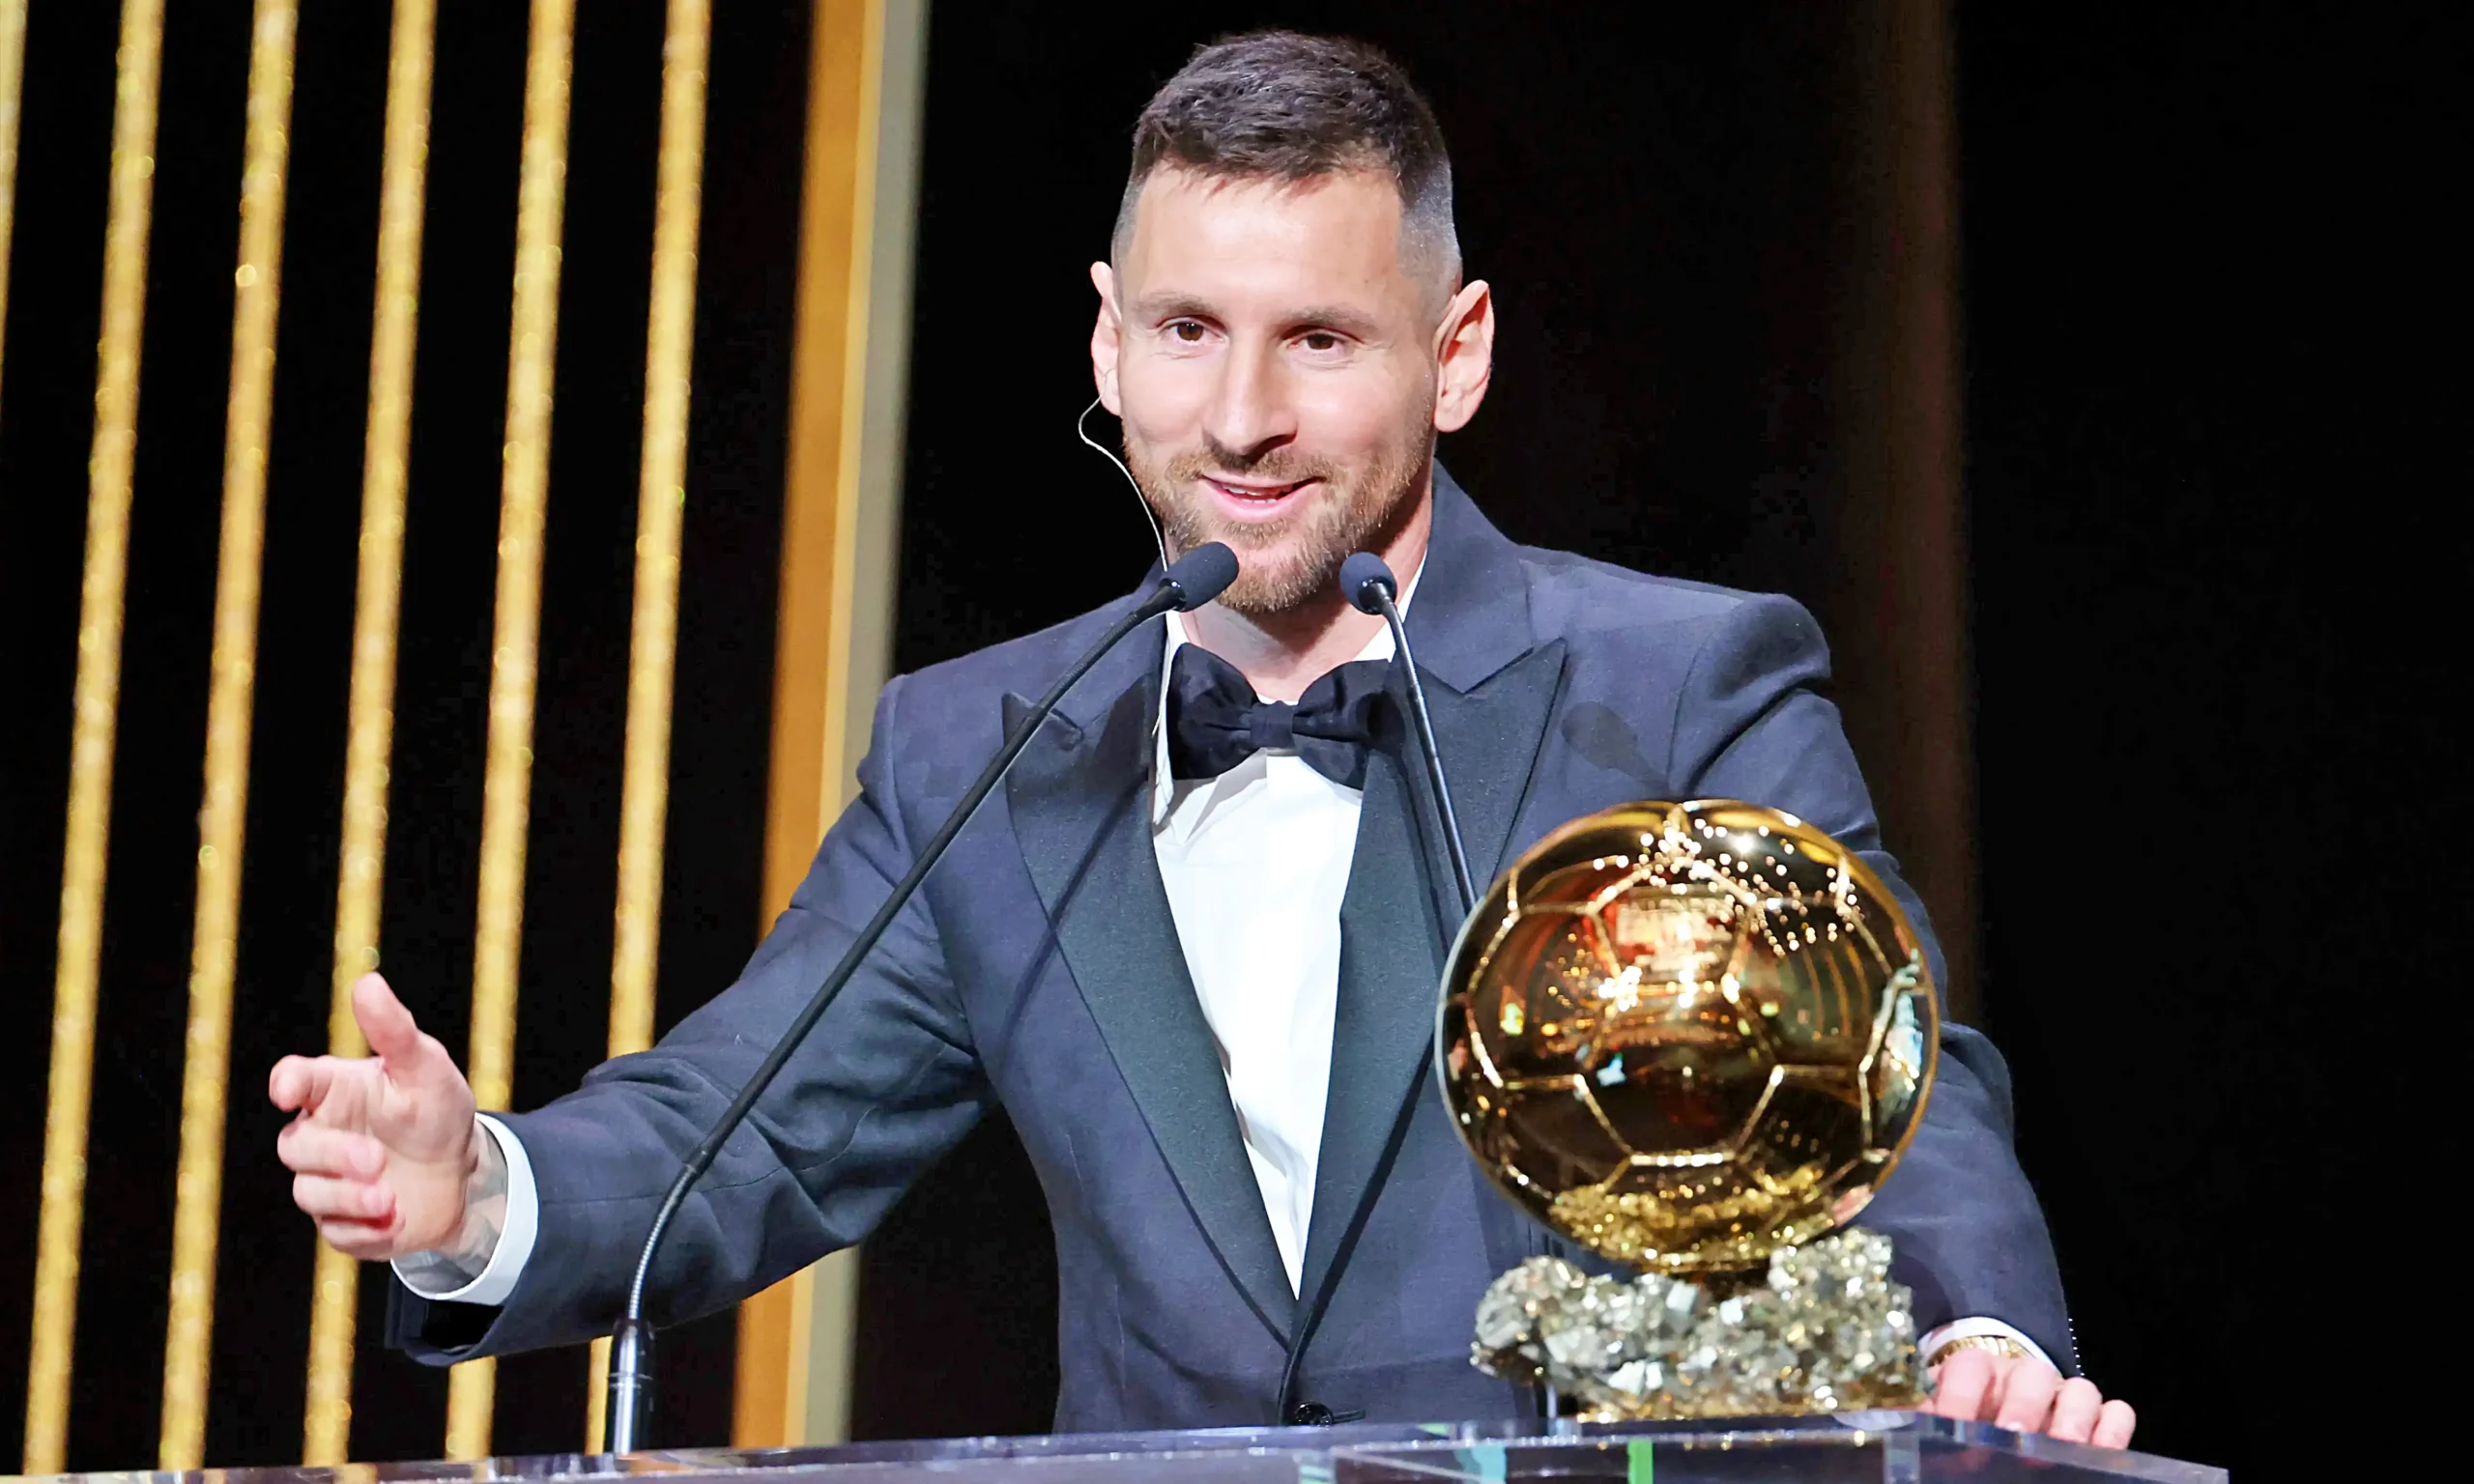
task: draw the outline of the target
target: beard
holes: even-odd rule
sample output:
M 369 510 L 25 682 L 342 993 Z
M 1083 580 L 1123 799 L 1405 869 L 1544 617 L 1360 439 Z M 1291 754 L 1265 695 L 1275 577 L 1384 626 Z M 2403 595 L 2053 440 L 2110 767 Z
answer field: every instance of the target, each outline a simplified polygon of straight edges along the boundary
M 1354 469 L 1279 448 L 1249 460 L 1206 442 L 1203 449 L 1156 457 L 1126 438 L 1127 464 L 1174 552 L 1184 554 L 1215 541 L 1226 543 L 1240 557 L 1240 576 L 1216 601 L 1231 611 L 1256 618 L 1291 612 L 1333 587 L 1342 562 L 1357 551 L 1380 549 L 1406 511 L 1431 461 L 1435 434 L 1430 428 Z M 1269 521 L 1238 522 L 1227 520 L 1195 486 L 1212 473 L 1248 476 L 1280 484 L 1318 480 L 1322 487 L 1297 508 Z

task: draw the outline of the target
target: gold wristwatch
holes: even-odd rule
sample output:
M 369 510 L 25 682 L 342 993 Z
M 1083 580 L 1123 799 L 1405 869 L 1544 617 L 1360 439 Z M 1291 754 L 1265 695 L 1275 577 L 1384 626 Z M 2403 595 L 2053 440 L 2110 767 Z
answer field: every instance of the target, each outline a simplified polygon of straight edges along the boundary
M 1964 1350 L 1980 1350 L 1996 1356 L 2017 1358 L 2033 1358 L 2033 1353 L 2015 1339 L 1999 1334 L 1970 1334 L 1950 1339 L 1940 1345 L 1924 1362 L 1928 1370 L 1940 1365 L 1955 1353 Z

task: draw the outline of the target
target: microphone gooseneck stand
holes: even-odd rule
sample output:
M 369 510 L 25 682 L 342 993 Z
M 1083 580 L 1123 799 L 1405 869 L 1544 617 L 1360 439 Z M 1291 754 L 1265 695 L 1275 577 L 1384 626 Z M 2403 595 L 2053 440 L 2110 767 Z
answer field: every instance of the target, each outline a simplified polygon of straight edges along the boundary
M 651 1358 L 654 1327 L 644 1318 L 645 1296 L 658 1249 L 677 1211 L 739 1126 L 987 797 L 1000 782 L 1045 720 L 1084 674 L 1136 628 L 1169 611 L 1190 611 L 1213 600 L 1235 580 L 1240 565 L 1228 546 L 1211 542 L 1167 565 L 1149 597 L 1123 615 L 1025 714 L 811 998 L 685 1162 L 658 1207 L 630 1282 L 623 1317 L 614 1331 L 607 1397 L 608 1451 L 626 1454 L 640 1446 L 639 1433 L 652 1410 Z
M 1340 579 L 1343 593 L 1359 611 L 1382 615 L 1389 627 L 1408 696 L 1412 726 L 1432 791 L 1441 834 L 1453 873 L 1463 919 L 1477 903 L 1472 876 L 1433 731 L 1431 720 L 1396 602 L 1397 583 L 1388 565 L 1371 553 L 1360 552 L 1343 561 Z
M 1381 613 L 1389 625 L 1403 665 L 1413 720 L 1459 891 L 1464 922 L 1478 902 L 1421 684 L 1409 656 L 1403 622 L 1395 603 L 1396 585 L 1389 567 L 1371 554 L 1361 553 L 1343 562 L 1341 586 L 1353 605 L 1367 613 Z M 1541 1383 L 1536 1388 L 1540 1416 L 1550 1420 L 1560 1413 L 1556 1388 Z
M 1359 611 L 1384 616 L 1393 638 L 1395 661 L 1404 680 L 1411 724 L 1430 789 L 1437 829 L 1449 859 L 1463 921 L 1476 905 L 1474 885 L 1425 699 L 1396 601 L 1397 581 L 1386 562 L 1372 553 L 1360 552 L 1349 556 L 1341 566 L 1338 582 L 1342 596 Z M 1276 1421 L 1295 1425 L 1320 1425 L 1341 1420 L 1328 1406 L 1295 1403 L 1297 1373 L 1316 1322 L 1330 1296 L 1332 1276 L 1329 1272 L 1310 1305 L 1298 1316 L 1285 1356 L 1277 1401 Z M 1366 1218 L 1374 1190 L 1369 1186 L 1350 1223 L 1353 1229 Z

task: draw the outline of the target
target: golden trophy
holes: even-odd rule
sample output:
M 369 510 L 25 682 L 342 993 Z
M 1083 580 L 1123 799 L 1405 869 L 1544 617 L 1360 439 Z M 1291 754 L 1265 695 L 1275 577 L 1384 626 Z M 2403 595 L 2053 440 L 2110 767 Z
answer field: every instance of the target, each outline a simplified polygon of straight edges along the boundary
M 1535 1257 L 1498 1279 L 1478 1306 L 1474 1363 L 1506 1379 L 1552 1385 L 1593 1420 L 1786 1414 L 1920 1405 L 1924 1395 L 1909 1291 L 1889 1280 L 1889 1241 L 1865 1231 L 1831 1232 L 1856 1216 L 1891 1171 L 1921 1118 L 1935 1070 L 1939 1013 L 1920 944 L 1894 899 L 1855 854 L 1794 815 L 1739 802 L 1630 803 L 1568 823 L 1523 855 L 1489 890 L 1462 928 L 1447 969 L 1436 1054 L 1457 1129 L 1489 1176 L 1520 1206 L 1567 1239 L 1637 1272 L 1630 1278 L 1594 1276 L 1556 1257 Z

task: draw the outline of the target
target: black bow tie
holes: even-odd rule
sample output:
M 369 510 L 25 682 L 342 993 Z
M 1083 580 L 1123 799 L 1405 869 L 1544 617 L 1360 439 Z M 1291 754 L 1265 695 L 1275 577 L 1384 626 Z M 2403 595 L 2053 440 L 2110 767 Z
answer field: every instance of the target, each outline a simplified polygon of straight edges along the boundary
M 1318 773 L 1346 787 L 1364 788 L 1374 721 L 1390 668 L 1390 661 L 1359 661 L 1341 665 L 1310 684 L 1296 705 L 1259 699 L 1243 674 L 1234 666 L 1191 642 L 1178 647 L 1171 664 L 1167 716 L 1170 775 L 1178 780 L 1217 778 L 1262 749 L 1290 749 Z

